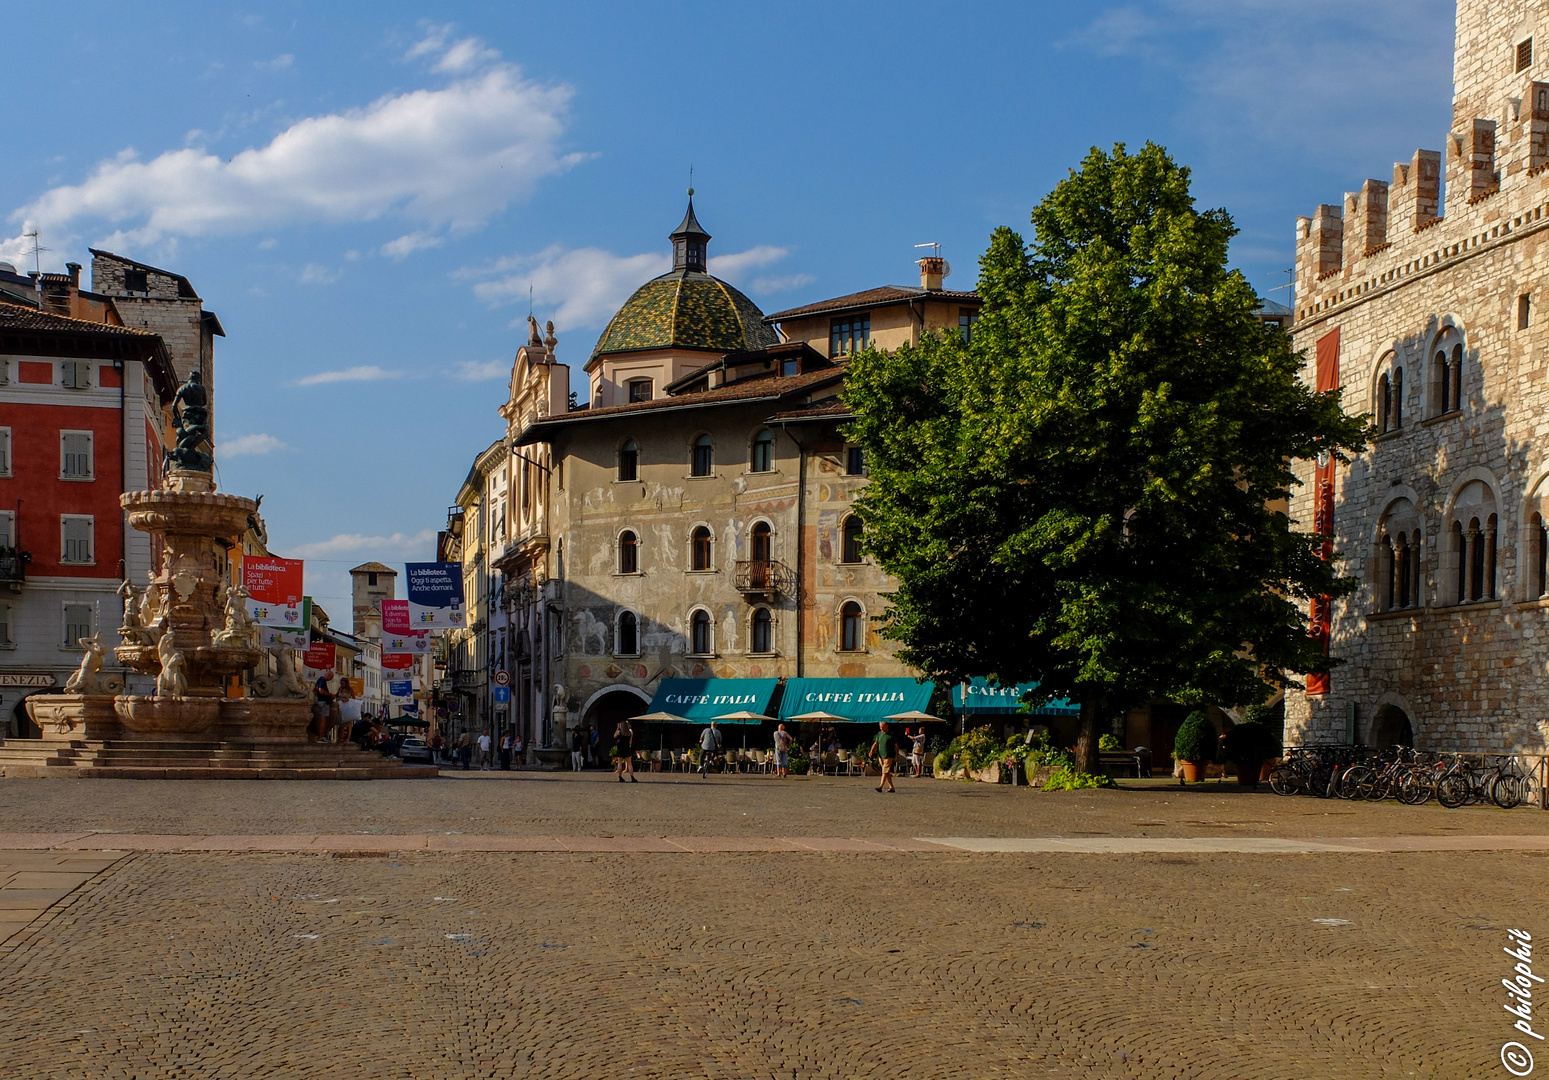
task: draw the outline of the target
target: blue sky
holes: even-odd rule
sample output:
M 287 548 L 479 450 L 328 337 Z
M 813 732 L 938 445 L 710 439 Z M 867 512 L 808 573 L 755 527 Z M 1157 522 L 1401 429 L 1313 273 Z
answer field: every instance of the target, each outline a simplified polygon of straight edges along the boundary
M 690 165 L 716 271 L 769 311 L 880 284 L 917 281 L 914 244 L 936 240 L 956 267 L 950 286 L 969 287 L 990 230 L 1003 223 L 1025 231 L 1029 209 L 1094 145 L 1157 140 L 1193 169 L 1198 203 L 1228 208 L 1241 229 L 1232 258 L 1266 296 L 1291 264 L 1294 218 L 1442 140 L 1449 122 L 1453 4 L 1440 0 L 1149 0 L 1145 3 L 601 3 L 457 4 L 353 3 L 190 7 L 162 2 L 61 10 L 22 4 L 6 9 L 12 73 L 0 194 L 0 257 L 30 270 L 20 234 L 41 229 L 46 271 L 100 246 L 187 275 L 230 334 L 217 344 L 217 451 L 224 490 L 263 495 L 274 550 L 309 559 L 309 588 L 335 613 L 347 608 L 344 570 L 363 560 L 425 559 L 473 455 L 502 434 L 498 409 L 532 288 L 536 316 L 555 321 L 561 357 L 578 373 L 607 318 L 634 287 L 665 267 L 668 231 L 680 220 Z

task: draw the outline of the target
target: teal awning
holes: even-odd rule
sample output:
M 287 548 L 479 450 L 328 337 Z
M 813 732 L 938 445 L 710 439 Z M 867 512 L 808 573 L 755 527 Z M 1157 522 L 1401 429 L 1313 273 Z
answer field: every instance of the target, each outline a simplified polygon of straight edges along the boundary
M 704 723 L 730 713 L 744 711 L 766 715 L 778 681 L 774 679 L 666 679 L 659 685 L 648 711 L 676 715 L 691 723 Z M 761 721 L 747 720 L 743 721 L 720 721 L 724 723 L 757 723 Z
M 893 714 L 914 711 L 927 712 L 934 688 L 933 682 L 921 683 L 909 678 L 794 678 L 786 681 L 778 716 L 783 720 L 810 713 L 825 712 L 859 723 L 875 723 Z
M 1055 716 L 1079 716 L 1079 705 L 1062 698 L 1046 700 L 1029 710 L 1022 706 L 1022 697 L 1038 690 L 1039 682 L 1030 682 L 1007 685 L 989 682 L 981 677 L 975 677 L 968 682 L 966 697 L 964 684 L 956 684 L 953 689 L 953 706 L 956 711 L 968 714 L 1013 714 Z M 1035 693 L 1032 700 L 1039 701 Z

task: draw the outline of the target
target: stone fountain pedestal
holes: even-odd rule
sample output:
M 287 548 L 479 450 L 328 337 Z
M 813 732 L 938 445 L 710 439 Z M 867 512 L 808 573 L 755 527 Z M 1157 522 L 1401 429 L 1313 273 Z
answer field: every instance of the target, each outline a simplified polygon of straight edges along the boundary
M 132 527 L 161 538 L 162 564 L 143 594 L 126 605 L 124 643 L 113 651 L 123 665 L 158 679 L 155 696 L 102 693 L 106 681 L 93 676 L 82 683 L 97 692 L 29 697 L 28 712 L 44 734 L 42 740 L 14 740 L 0 747 L 0 775 L 147 778 L 275 778 L 356 779 L 438 776 L 435 766 L 401 765 L 350 744 L 318 744 L 310 741 L 311 693 L 294 677 L 268 689 L 270 697 L 231 696 L 232 676 L 251 670 L 264 656 L 243 605 L 245 594 L 228 593 L 215 563 L 214 540 L 241 537 L 257 507 L 253 500 L 215 492 L 212 472 L 173 468 L 165 488 L 124 493 L 120 501 Z

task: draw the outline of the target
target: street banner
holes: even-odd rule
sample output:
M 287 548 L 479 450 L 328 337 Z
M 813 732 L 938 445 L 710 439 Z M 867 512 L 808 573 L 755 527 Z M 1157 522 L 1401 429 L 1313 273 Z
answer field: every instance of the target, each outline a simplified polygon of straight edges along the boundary
M 388 683 L 390 696 L 397 698 L 408 698 L 412 697 L 412 680 L 393 680 Z
M 415 660 L 414 654 L 405 652 L 389 654 L 384 652 L 381 658 L 380 666 L 385 671 L 412 671 Z
M 386 635 L 408 634 L 412 632 L 409 615 L 409 604 L 408 600 L 382 599 L 380 603 L 382 615 L 382 632 Z
M 431 651 L 430 633 L 426 632 L 419 633 L 400 633 L 385 634 L 382 641 L 382 654 L 384 658 L 401 655 L 415 656 L 430 655 Z
M 249 595 L 248 611 L 255 624 L 262 626 L 287 628 L 304 633 L 307 628 L 304 609 L 304 561 L 275 557 L 247 556 L 242 563 L 243 584 Z
M 407 590 L 411 628 L 416 631 L 428 630 L 433 632 L 462 627 L 465 623 L 463 576 L 461 564 L 448 562 L 406 563 Z
M 305 667 L 319 672 L 331 670 L 335 667 L 336 657 L 336 646 L 330 642 L 310 644 L 303 654 Z
M 305 648 L 307 644 L 307 632 L 303 630 L 293 631 L 287 628 L 258 626 L 260 648 Z

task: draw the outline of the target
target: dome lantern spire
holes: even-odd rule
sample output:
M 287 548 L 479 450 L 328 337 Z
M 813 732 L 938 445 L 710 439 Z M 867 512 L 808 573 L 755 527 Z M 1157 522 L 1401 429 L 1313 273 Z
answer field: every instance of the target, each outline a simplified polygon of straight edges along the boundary
M 673 245 L 674 271 L 684 270 L 705 273 L 707 264 L 707 245 L 712 236 L 705 232 L 695 216 L 692 200 L 694 190 L 691 186 L 688 190 L 689 202 L 684 219 L 670 236 Z

